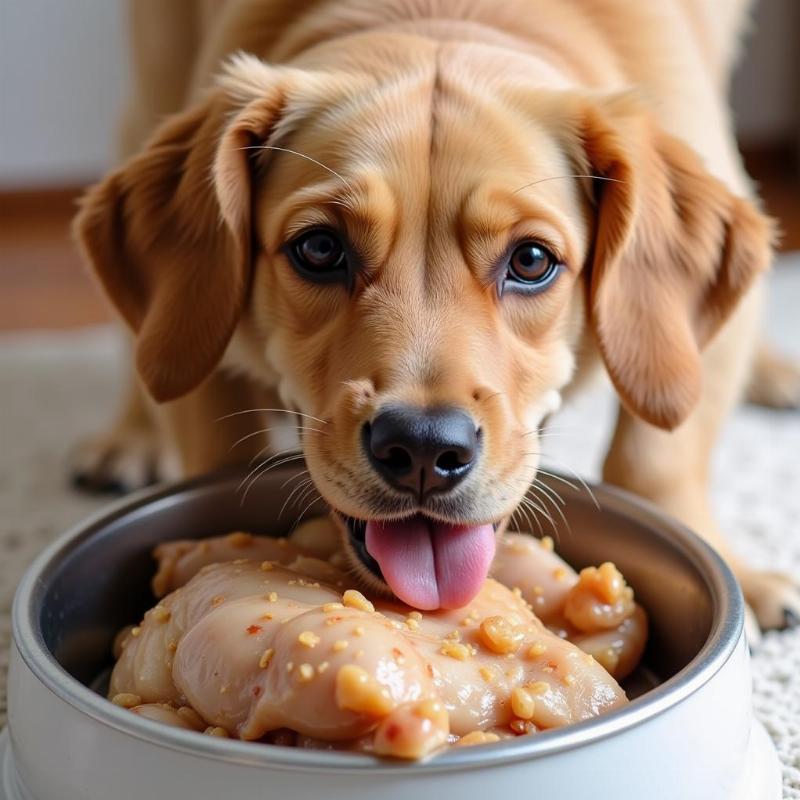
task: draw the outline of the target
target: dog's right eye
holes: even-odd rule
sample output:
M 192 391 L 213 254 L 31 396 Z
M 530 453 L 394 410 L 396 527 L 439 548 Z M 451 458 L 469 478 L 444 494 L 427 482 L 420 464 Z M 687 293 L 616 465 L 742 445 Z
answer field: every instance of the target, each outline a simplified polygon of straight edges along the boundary
M 305 278 L 317 282 L 328 282 L 343 281 L 347 279 L 348 271 L 347 259 L 344 246 L 339 235 L 331 229 L 318 228 L 306 232 L 294 239 L 287 247 L 287 254 L 294 268 Z

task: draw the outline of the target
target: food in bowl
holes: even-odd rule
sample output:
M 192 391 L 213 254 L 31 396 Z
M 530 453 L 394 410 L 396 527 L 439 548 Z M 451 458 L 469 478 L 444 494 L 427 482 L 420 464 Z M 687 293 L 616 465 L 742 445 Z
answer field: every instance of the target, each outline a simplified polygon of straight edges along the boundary
M 111 677 L 109 698 L 142 716 L 207 734 L 310 748 L 347 749 L 418 760 L 448 745 L 465 746 L 560 727 L 596 716 L 628 703 L 618 681 L 630 673 L 642 655 L 647 634 L 646 616 L 613 563 L 585 569 L 578 575 L 553 552 L 552 540 L 512 532 L 501 536 L 492 574 L 473 601 L 461 609 L 421 613 L 387 598 L 368 597 L 352 587 L 332 530 L 324 519 L 299 528 L 290 539 L 259 538 L 240 532 L 210 540 L 170 542 L 155 548 L 158 569 L 152 585 L 160 600 L 138 625 L 122 631 L 116 642 L 117 662 Z

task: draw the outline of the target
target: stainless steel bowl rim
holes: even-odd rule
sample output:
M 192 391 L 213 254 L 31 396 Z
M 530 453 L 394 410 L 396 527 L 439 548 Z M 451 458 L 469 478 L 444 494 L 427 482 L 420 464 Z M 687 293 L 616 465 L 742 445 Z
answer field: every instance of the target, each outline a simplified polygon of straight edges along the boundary
M 743 633 L 744 603 L 739 586 L 727 565 L 707 544 L 680 523 L 668 517 L 646 501 L 613 487 L 593 486 L 593 491 L 600 506 L 649 522 L 660 537 L 667 537 L 691 561 L 709 584 L 712 595 L 714 623 L 703 648 L 680 672 L 622 709 L 564 728 L 473 748 L 453 748 L 426 761 L 413 763 L 388 762 L 368 755 L 322 751 L 313 751 L 206 736 L 150 721 L 114 705 L 72 677 L 55 659 L 45 644 L 35 617 L 37 595 L 45 590 L 44 577 L 64 555 L 112 521 L 156 504 L 180 502 L 190 493 L 218 480 L 218 476 L 209 476 L 182 483 L 141 490 L 92 515 L 58 538 L 33 561 L 17 588 L 12 609 L 12 636 L 23 661 L 46 689 L 71 706 L 101 723 L 128 735 L 187 754 L 245 765 L 292 771 L 334 771 L 338 773 L 373 771 L 377 774 L 392 770 L 431 772 L 493 767 L 521 760 L 534 759 L 584 746 L 630 729 L 684 701 L 713 678 L 730 657 Z

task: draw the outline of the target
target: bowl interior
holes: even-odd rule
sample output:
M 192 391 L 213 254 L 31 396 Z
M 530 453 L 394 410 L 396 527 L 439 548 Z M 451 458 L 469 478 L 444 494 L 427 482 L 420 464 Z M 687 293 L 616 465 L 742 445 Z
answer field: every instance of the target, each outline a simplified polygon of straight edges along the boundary
M 150 552 L 157 543 L 176 538 L 204 538 L 239 529 L 259 534 L 282 535 L 291 530 L 298 509 L 281 507 L 301 474 L 299 466 L 272 470 L 254 485 L 244 501 L 238 489 L 243 473 L 232 471 L 171 488 L 143 493 L 89 524 L 46 564 L 34 591 L 31 619 L 40 640 L 65 670 L 88 687 L 111 663 L 111 644 L 118 629 L 138 619 L 154 603 L 149 583 L 155 568 Z M 635 696 L 653 684 L 665 681 L 687 666 L 705 646 L 721 608 L 730 606 L 723 596 L 730 588 L 720 562 L 697 538 L 644 505 L 609 487 L 595 487 L 594 495 L 552 479 L 548 485 L 565 499 L 564 520 L 553 531 L 543 524 L 544 533 L 555 536 L 558 552 L 576 568 L 611 560 L 620 567 L 650 616 L 651 634 L 644 662 L 646 668 L 627 689 Z M 308 509 L 306 516 L 325 512 L 322 502 Z

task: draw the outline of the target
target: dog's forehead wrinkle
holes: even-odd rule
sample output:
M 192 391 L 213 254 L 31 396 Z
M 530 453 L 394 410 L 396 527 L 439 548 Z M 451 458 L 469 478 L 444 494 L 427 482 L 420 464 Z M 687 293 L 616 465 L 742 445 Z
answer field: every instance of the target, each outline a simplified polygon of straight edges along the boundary
M 420 67 L 382 81 L 372 80 L 332 99 L 320 99 L 313 111 L 306 114 L 301 131 L 324 140 L 325 147 L 338 158 L 354 163 L 384 166 L 393 152 L 403 156 L 404 150 L 427 139 L 428 99 L 434 80 L 433 64 L 426 63 Z
M 423 279 L 427 285 L 430 280 L 430 273 L 427 267 L 435 241 L 435 231 L 432 225 L 432 218 L 434 213 L 433 202 L 433 165 L 435 150 L 437 146 L 437 130 L 438 108 L 441 101 L 440 97 L 442 89 L 441 62 L 443 47 L 440 43 L 436 48 L 433 86 L 430 93 L 429 136 L 427 151 L 427 198 L 425 206 L 424 251 L 425 264 L 423 268 Z

